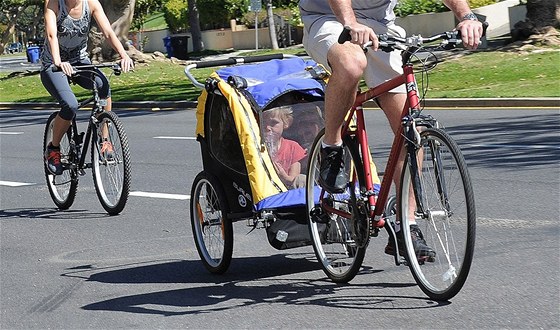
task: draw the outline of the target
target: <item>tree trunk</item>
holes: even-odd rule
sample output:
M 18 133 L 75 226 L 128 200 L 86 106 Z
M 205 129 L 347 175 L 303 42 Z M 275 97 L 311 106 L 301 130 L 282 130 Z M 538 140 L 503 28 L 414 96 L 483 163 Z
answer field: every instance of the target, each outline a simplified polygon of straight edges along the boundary
M 192 36 L 193 51 L 198 52 L 202 51 L 204 46 L 202 40 L 200 25 L 199 17 L 199 13 L 197 7 L 197 0 L 188 0 L 189 22 L 190 31 Z
M 136 52 L 140 53 L 132 46 L 127 43 L 128 39 L 128 34 L 132 21 L 134 13 L 135 0 L 100 0 L 100 1 L 112 27 L 120 41 L 133 59 L 139 55 L 133 56 Z M 105 41 L 99 29 L 94 22 L 92 30 L 90 34 L 90 43 L 89 48 L 93 59 L 100 62 L 110 60 L 114 60 L 117 56 L 110 44 Z
M 272 49 L 274 50 L 278 50 L 279 48 L 277 38 L 276 29 L 276 25 L 274 24 L 274 20 L 272 8 L 272 0 L 266 0 L 267 19 L 268 19 L 269 32 L 271 41 Z
M 544 34 L 552 28 L 556 28 L 560 27 L 559 21 L 560 19 L 560 0 L 527 0 L 526 5 L 527 10 L 526 19 L 527 20 L 516 23 L 511 33 L 513 40 L 524 40 L 535 34 Z
M 528 0 L 526 4 L 527 9 L 527 13 L 526 17 L 528 21 L 532 23 L 535 28 L 539 30 L 539 29 L 550 26 L 555 27 L 559 27 L 560 6 L 560 2 L 557 0 Z
M 4 13 L 8 19 L 7 25 L 5 30 L 1 31 L 0 36 L 0 54 L 3 54 L 5 49 L 5 45 L 11 42 L 10 38 L 13 34 L 15 30 L 17 19 L 19 15 L 22 11 L 24 7 L 15 7 Z

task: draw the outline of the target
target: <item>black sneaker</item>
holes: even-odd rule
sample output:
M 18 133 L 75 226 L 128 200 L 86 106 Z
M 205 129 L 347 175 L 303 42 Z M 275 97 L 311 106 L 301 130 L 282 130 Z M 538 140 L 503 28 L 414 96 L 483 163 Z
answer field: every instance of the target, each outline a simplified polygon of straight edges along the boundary
M 320 164 L 319 183 L 324 189 L 330 193 L 340 193 L 344 191 L 348 182 L 348 176 L 344 169 L 344 163 L 343 158 L 344 154 L 344 150 L 342 146 L 338 147 L 327 147 L 321 148 L 320 155 Z
M 414 249 L 418 259 L 422 259 L 426 261 L 433 262 L 436 254 L 427 244 L 420 229 L 417 225 L 410 225 L 410 230 Z M 404 255 L 404 242 L 402 236 L 402 231 L 400 231 L 396 233 L 397 235 L 397 242 L 400 256 Z M 387 244 L 385 248 L 385 253 L 391 255 L 395 254 L 394 248 L 392 240 L 389 239 Z
M 51 173 L 55 175 L 59 175 L 63 173 L 63 167 L 61 161 L 61 155 L 59 147 L 54 147 L 49 143 L 45 151 L 44 156 L 45 163 L 47 168 Z

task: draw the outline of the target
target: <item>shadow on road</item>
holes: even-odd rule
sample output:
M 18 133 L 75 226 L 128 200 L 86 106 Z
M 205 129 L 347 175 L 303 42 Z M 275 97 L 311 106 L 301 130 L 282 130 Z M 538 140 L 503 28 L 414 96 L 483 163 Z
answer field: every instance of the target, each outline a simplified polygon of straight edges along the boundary
M 5 218 L 39 219 L 52 220 L 78 220 L 97 219 L 107 217 L 112 217 L 106 213 L 91 212 L 87 210 L 80 209 L 64 210 L 60 210 L 56 208 L 15 208 L 13 209 L 6 209 L 0 210 L 0 219 Z
M 479 124 L 446 126 L 446 130 L 457 140 L 469 165 L 481 167 L 497 167 L 515 170 L 526 167 L 557 165 L 560 158 L 560 135 L 556 134 L 560 129 L 560 118 L 557 114 L 540 114 L 536 111 L 534 115 L 511 118 L 503 117 L 490 118 L 487 123 Z
M 349 285 L 337 284 L 325 279 L 314 280 L 291 278 L 281 279 L 277 276 L 286 276 L 318 270 L 317 262 L 310 260 L 314 257 L 309 254 L 292 255 L 278 254 L 273 256 L 259 257 L 236 258 L 234 266 L 224 275 L 212 275 L 205 270 L 200 261 L 173 261 L 98 272 L 88 265 L 71 269 L 61 276 L 83 278 L 89 281 L 113 284 L 185 283 L 203 284 L 196 287 L 146 293 L 115 298 L 93 303 L 82 307 L 86 310 L 113 311 L 170 316 L 177 315 L 194 315 L 264 304 L 310 305 L 357 309 L 408 309 L 429 308 L 447 305 L 448 301 L 444 303 L 435 302 L 423 297 L 370 295 L 364 292 L 391 287 L 402 288 L 416 286 L 416 283 L 382 283 Z M 406 304 L 393 304 L 397 300 L 406 300 Z M 376 273 L 383 271 L 370 269 L 365 272 Z
M 51 110 L 38 110 L 34 111 L 26 110 L 6 110 L 0 111 L 0 129 L 4 129 L 37 125 L 45 125 L 48 118 L 51 113 L 58 110 L 54 108 Z M 114 109 L 115 113 L 117 113 L 120 118 L 137 117 L 150 115 L 151 116 L 164 116 L 176 111 L 182 111 L 184 110 L 179 110 L 151 111 L 147 109 L 139 110 L 124 110 Z M 78 122 L 78 126 L 81 130 L 80 124 L 85 122 L 88 118 L 90 113 L 90 109 L 80 110 L 77 115 Z M 82 127 L 85 131 L 85 126 Z

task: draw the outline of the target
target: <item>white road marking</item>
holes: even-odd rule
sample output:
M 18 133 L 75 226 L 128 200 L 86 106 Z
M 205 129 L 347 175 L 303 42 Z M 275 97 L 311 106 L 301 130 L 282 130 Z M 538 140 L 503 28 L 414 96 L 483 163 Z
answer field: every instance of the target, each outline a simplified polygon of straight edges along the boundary
M 194 137 L 189 137 L 171 136 L 155 136 L 154 139 L 162 139 L 179 140 L 196 140 L 196 138 Z
M 18 187 L 23 186 L 35 185 L 35 183 L 16 182 L 10 181 L 0 181 L 0 186 Z
M 142 197 L 155 198 L 170 199 L 181 200 L 186 200 L 190 199 L 190 195 L 178 194 L 159 193 L 151 192 L 134 191 L 129 193 L 132 196 Z
M 144 197 L 153 198 L 167 199 L 182 200 L 189 200 L 191 195 L 181 194 L 160 193 L 152 192 L 134 191 L 130 192 L 130 196 Z M 17 187 L 35 185 L 36 183 L 17 182 L 11 181 L 0 181 L 0 186 Z
M 516 145 L 496 144 L 470 144 L 468 145 L 472 147 L 491 148 L 497 148 L 516 149 L 560 149 L 560 146 L 540 145 Z
M 23 132 L 1 132 L 0 130 L 0 135 L 20 135 L 25 133 Z

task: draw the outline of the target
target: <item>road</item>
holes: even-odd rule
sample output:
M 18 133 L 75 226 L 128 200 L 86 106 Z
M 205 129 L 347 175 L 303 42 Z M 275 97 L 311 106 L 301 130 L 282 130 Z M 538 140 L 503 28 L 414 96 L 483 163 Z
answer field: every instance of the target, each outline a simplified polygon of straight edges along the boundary
M 41 68 L 39 63 L 32 63 L 28 62 L 25 53 L 22 55 L 18 55 L 0 56 L 0 72 L 8 72 L 29 70 L 33 71 L 37 71 Z
M 457 328 L 560 328 L 560 322 L 560 205 L 560 113 L 558 109 L 494 109 L 488 110 L 439 110 L 431 112 L 442 121 L 461 146 L 467 159 L 475 190 L 478 216 L 477 241 L 474 263 L 464 288 L 451 302 L 441 303 L 428 299 L 415 284 L 408 268 L 394 266 L 391 258 L 383 254 L 386 234 L 372 240 L 361 272 L 349 285 L 337 285 L 327 280 L 315 261 L 311 247 L 279 251 L 269 245 L 263 230 L 252 231 L 242 223 L 235 223 L 234 260 L 224 276 L 213 276 L 206 272 L 196 253 L 189 222 L 188 201 L 192 180 L 202 168 L 198 143 L 194 139 L 195 112 L 191 110 L 177 111 L 117 111 L 125 126 L 130 140 L 133 172 L 132 194 L 123 214 L 113 217 L 106 215 L 95 195 L 90 172 L 81 178 L 75 203 L 69 211 L 56 211 L 45 186 L 41 158 L 43 126 L 49 112 L 34 110 L 0 110 L 0 329 L 121 328 L 203 329 L 326 328 L 417 328 L 422 329 Z M 374 156 L 380 169 L 389 148 L 388 129 L 381 111 L 366 111 L 370 140 L 375 141 Z

